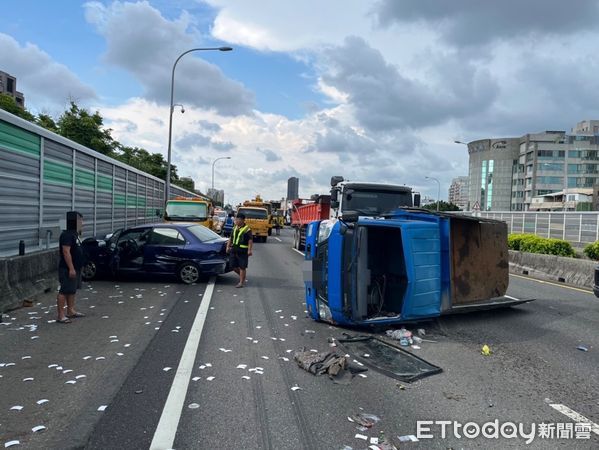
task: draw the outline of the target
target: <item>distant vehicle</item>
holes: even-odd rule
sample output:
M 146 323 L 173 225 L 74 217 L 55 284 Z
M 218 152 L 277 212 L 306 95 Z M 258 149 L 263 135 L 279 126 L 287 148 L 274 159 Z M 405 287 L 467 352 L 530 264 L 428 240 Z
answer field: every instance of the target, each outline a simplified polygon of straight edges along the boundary
M 263 201 L 259 194 L 253 199 L 242 202 L 244 207 L 262 208 L 267 211 L 267 223 L 268 229 L 267 234 L 269 237 L 272 233 L 273 224 L 272 219 L 272 203 Z
M 195 222 L 213 230 L 213 217 L 212 219 L 213 207 L 212 203 L 209 199 L 203 198 L 176 197 L 167 201 L 165 213 L 163 218 L 165 222 Z
M 221 234 L 225 221 L 227 217 L 227 212 L 223 210 L 216 210 L 213 217 L 213 228 L 215 232 Z
M 132 274 L 167 274 L 176 275 L 181 282 L 188 284 L 196 283 L 202 275 L 222 274 L 228 272 L 228 258 L 226 252 L 226 240 L 204 226 L 192 223 L 162 223 L 142 225 L 123 230 L 117 230 L 103 240 L 88 238 L 82 244 L 88 260 L 82 270 L 83 280 L 91 280 L 102 274 L 113 276 L 124 276 Z
M 266 242 L 271 228 L 271 224 L 269 218 L 269 214 L 267 208 L 253 207 L 247 207 L 239 207 L 237 212 L 245 214 L 245 221 L 250 228 L 255 242 L 260 242 L 258 241 Z

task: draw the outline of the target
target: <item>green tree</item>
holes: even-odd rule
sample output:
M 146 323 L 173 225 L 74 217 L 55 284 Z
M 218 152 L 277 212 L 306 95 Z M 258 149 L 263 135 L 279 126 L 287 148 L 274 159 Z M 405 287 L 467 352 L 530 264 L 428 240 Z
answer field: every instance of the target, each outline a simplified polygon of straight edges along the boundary
M 59 134 L 78 143 L 108 156 L 113 156 L 117 143 L 111 136 L 111 130 L 103 128 L 103 119 L 97 110 L 93 115 L 88 111 L 71 102 L 70 108 L 61 115 L 57 122 Z
M 58 126 L 55 121 L 50 115 L 41 113 L 37 116 L 36 121 L 36 123 L 40 126 L 50 131 L 58 134 L 59 130 Z
M 456 205 L 455 204 L 443 201 L 439 201 L 439 211 L 461 211 L 461 209 Z M 432 211 L 436 211 L 437 209 L 437 202 L 434 202 L 423 206 L 423 208 Z
M 35 122 L 35 116 L 25 109 L 20 107 L 12 96 L 2 93 L 0 96 L 0 108 L 12 114 L 31 122 Z
M 125 146 L 121 144 L 117 143 L 118 153 L 113 156 L 120 161 L 163 180 L 166 178 L 167 166 L 167 162 L 161 153 L 150 153 L 146 150 L 142 148 Z M 175 183 L 182 187 L 181 182 L 177 173 L 177 167 L 171 164 L 171 183 Z

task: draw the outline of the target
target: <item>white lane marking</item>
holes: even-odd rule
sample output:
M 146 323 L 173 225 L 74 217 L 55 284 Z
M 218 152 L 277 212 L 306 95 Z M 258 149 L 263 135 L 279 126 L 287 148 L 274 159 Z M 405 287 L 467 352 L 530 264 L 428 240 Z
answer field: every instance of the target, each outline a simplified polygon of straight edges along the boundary
M 277 237 L 275 237 L 273 238 L 279 242 L 283 242 L 282 241 L 280 238 Z
M 546 284 L 580 292 L 593 294 L 592 290 L 578 288 L 566 285 L 544 280 L 540 280 L 533 278 L 525 276 L 510 273 L 510 276 L 536 282 L 540 284 Z
M 591 431 L 599 436 L 599 425 L 595 424 L 589 419 L 584 416 L 561 404 L 550 404 L 551 407 L 578 423 L 587 423 L 591 425 Z
M 304 257 L 305 255 L 304 253 L 294 248 L 291 249 L 298 253 Z
M 175 438 L 191 376 L 203 328 L 214 290 L 215 282 L 215 278 L 213 275 L 208 284 L 190 332 L 185 346 L 167 399 L 152 441 L 150 449 L 161 450 L 173 448 Z

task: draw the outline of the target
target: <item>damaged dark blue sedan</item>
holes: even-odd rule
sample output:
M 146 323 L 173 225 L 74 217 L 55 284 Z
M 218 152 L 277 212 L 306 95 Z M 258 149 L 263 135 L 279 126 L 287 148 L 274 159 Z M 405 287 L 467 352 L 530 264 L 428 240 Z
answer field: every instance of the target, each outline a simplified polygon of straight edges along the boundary
M 158 224 L 146 224 L 123 230 L 118 230 L 103 240 L 91 238 L 82 242 L 87 261 L 82 270 L 82 279 L 91 280 L 102 274 L 117 277 L 135 274 L 160 274 L 175 275 L 182 283 L 189 284 L 197 282 L 202 275 L 222 274 L 228 272 L 228 259 L 226 251 L 226 240 L 204 226 L 191 223 L 162 223 Z

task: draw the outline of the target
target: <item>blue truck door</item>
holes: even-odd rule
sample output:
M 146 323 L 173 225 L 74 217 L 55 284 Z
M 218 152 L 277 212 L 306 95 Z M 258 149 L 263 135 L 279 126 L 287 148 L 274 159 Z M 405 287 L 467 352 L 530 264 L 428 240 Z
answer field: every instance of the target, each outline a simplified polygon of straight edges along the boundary
M 408 279 L 408 285 L 402 312 L 402 318 L 406 320 L 428 317 L 434 317 L 440 315 L 441 305 L 441 266 L 442 262 L 439 223 L 407 222 L 402 225 L 404 254 Z
M 317 244 L 320 222 L 313 222 L 308 225 L 306 233 L 305 260 L 303 270 L 304 274 L 305 292 L 306 304 L 309 315 L 315 320 L 319 320 L 319 313 L 316 298 L 316 287 L 317 282 L 314 278 L 320 276 L 318 268 L 314 266 L 315 259 L 317 248 Z

